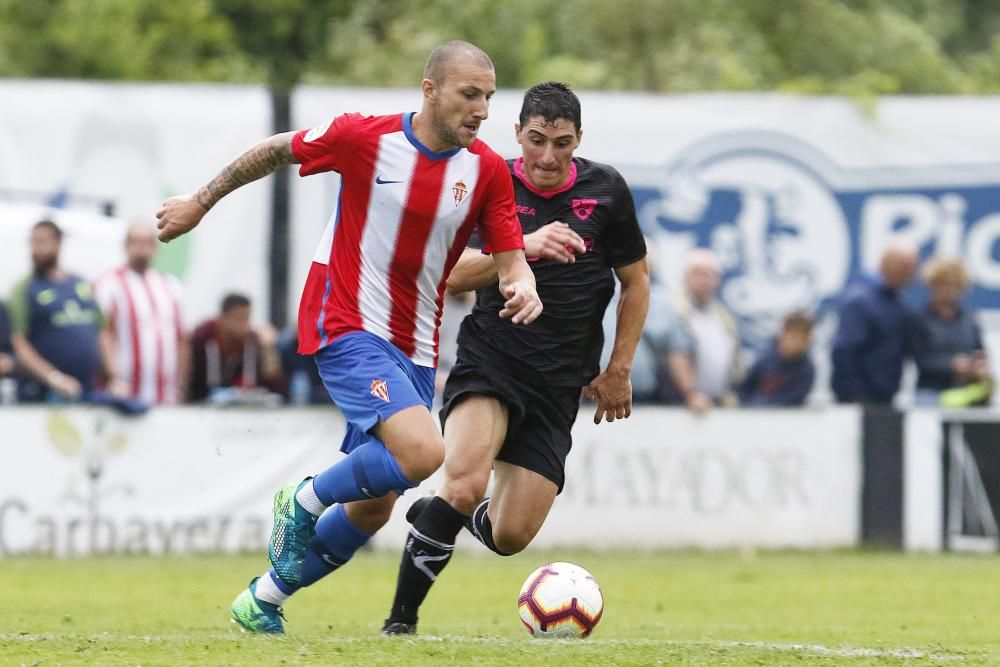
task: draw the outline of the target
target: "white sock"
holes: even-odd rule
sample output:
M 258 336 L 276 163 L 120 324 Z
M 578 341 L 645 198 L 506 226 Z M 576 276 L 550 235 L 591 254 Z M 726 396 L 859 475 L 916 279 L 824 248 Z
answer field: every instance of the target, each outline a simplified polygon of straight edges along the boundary
M 327 507 L 317 496 L 313 484 L 313 480 L 310 479 L 296 494 L 295 499 L 305 510 L 317 517 L 321 515 Z
M 277 586 L 273 580 L 269 570 L 258 579 L 255 589 L 255 595 L 259 600 L 279 606 L 283 605 L 291 595 L 282 592 Z

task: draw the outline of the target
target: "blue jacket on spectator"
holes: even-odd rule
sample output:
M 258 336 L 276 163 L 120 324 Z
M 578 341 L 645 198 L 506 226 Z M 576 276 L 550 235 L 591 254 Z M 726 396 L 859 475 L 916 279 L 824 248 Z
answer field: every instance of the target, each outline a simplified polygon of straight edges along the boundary
M 910 324 L 912 319 L 898 292 L 889 288 L 879 276 L 866 276 L 848 287 L 843 294 L 839 309 L 839 324 L 832 342 L 832 389 L 838 401 L 844 403 L 868 403 L 889 404 L 899 389 L 904 358 L 910 354 L 911 341 Z
M 741 405 L 750 406 L 801 406 L 812 388 L 815 376 L 815 367 L 808 355 L 793 359 L 782 358 L 776 343 L 757 358 L 739 388 L 739 397 Z

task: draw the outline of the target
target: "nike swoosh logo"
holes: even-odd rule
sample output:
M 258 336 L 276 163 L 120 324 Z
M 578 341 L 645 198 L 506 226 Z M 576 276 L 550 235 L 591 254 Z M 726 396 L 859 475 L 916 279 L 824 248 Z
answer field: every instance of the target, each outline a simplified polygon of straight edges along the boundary
M 321 556 L 324 561 L 328 564 L 334 567 L 340 567 L 344 563 L 335 560 L 324 552 Z
M 447 560 L 452 554 L 446 554 L 439 556 L 411 556 L 412 560 L 415 566 L 427 576 L 432 581 L 436 580 L 436 575 L 426 565 L 427 562 L 435 562 Z
M 396 184 L 404 182 L 399 180 L 383 180 L 380 175 L 377 175 L 375 181 L 376 184 Z

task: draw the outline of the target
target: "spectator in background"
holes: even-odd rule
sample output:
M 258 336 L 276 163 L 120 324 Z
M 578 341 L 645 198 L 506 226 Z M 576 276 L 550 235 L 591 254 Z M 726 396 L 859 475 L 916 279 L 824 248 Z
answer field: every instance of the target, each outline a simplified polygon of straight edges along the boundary
M 8 313 L 5 305 L 0 301 L 0 405 L 15 403 L 17 399 L 17 384 L 14 375 L 16 371 L 16 362 L 11 344 L 11 327 Z
M 922 405 L 937 405 L 941 402 L 942 392 L 959 387 L 969 387 L 966 405 L 981 403 L 989 399 L 991 386 L 987 362 L 979 326 L 973 312 L 962 307 L 960 301 L 969 284 L 967 272 L 959 260 L 942 258 L 931 261 L 924 270 L 924 278 L 929 290 L 929 299 L 926 309 L 915 318 L 914 358 L 918 371 L 916 402 Z
M 101 339 L 102 317 L 88 282 L 61 269 L 58 263 L 63 233 L 53 221 L 43 220 L 33 226 L 30 238 L 33 273 L 15 286 L 9 304 L 12 327 L 12 345 L 21 368 L 26 375 L 19 389 L 19 401 L 36 401 L 66 399 L 75 400 L 94 390 L 98 376 L 109 364 L 110 354 L 105 340 Z
M 902 239 L 891 242 L 882 255 L 877 275 L 866 275 L 848 287 L 841 297 L 838 326 L 832 341 L 832 389 L 838 401 L 844 403 L 890 404 L 900 385 L 903 363 L 912 348 L 910 314 L 900 298 L 901 291 L 911 282 L 917 267 L 919 256 L 917 246 Z
M 145 222 L 134 222 L 127 229 L 125 243 L 126 264 L 99 277 L 95 284 L 95 295 L 105 317 L 105 324 L 111 352 L 113 376 L 124 394 L 153 405 L 178 403 L 181 392 L 180 383 L 188 363 L 188 354 L 181 314 L 181 289 L 178 280 L 151 267 L 157 245 L 155 228 Z
M 802 406 L 812 388 L 815 377 L 815 368 L 809 356 L 811 342 L 812 320 L 803 313 L 795 312 L 785 317 L 780 334 L 770 347 L 757 358 L 740 387 L 739 393 L 740 403 L 747 406 Z
M 298 340 L 297 327 L 294 323 L 282 331 L 278 337 L 277 348 L 284 377 L 288 380 L 286 397 L 288 402 L 293 405 L 326 404 L 330 402 L 329 394 L 321 378 L 313 355 L 298 354 Z
M 723 275 L 716 254 L 707 249 L 700 248 L 692 251 L 688 258 L 684 279 L 684 291 L 675 301 L 668 337 L 669 382 L 664 383 L 665 403 L 683 403 L 696 412 L 703 412 L 714 405 L 735 404 L 736 400 L 731 388 L 740 376 L 740 342 L 734 317 L 715 296 Z
M 13 374 L 16 368 L 16 363 L 11 342 L 11 326 L 8 312 L 4 303 L 0 302 L 0 377 L 7 377 Z
M 663 403 L 664 390 L 662 385 L 670 382 L 668 366 L 669 348 L 669 336 L 673 320 L 673 306 L 674 296 L 671 290 L 658 278 L 655 259 L 651 249 L 656 246 L 649 238 L 645 238 L 650 281 L 648 312 L 642 334 L 637 346 L 630 377 L 634 405 L 650 405 Z M 617 327 L 617 311 L 619 296 L 617 291 L 606 310 L 602 323 L 604 339 L 600 365 L 603 369 L 609 363 Z
M 249 298 L 239 294 L 229 294 L 223 299 L 219 316 L 200 325 L 191 336 L 192 366 L 188 398 L 190 402 L 205 401 L 216 388 L 235 388 L 248 390 L 262 387 L 281 394 L 284 387 L 280 358 L 276 347 L 277 334 L 272 326 L 264 326 L 255 331 L 250 325 L 251 305 Z

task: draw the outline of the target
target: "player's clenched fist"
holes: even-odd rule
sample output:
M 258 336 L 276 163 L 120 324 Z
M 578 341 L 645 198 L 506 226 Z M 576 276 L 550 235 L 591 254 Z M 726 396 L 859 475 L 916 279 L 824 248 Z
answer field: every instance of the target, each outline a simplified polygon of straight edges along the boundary
M 158 237 L 161 242 L 168 242 L 188 232 L 199 224 L 207 209 L 196 200 L 193 195 L 174 196 L 166 200 L 157 212 L 156 217 L 159 221 L 157 225 L 159 232 Z
M 555 260 L 564 263 L 575 263 L 575 254 L 585 254 L 586 247 L 582 238 L 564 222 L 556 221 L 541 227 L 534 232 L 524 235 L 525 253 L 527 257 Z
M 533 285 L 520 282 L 514 282 L 502 288 L 504 295 L 507 299 L 499 314 L 501 318 L 510 318 L 513 324 L 528 324 L 534 321 L 541 313 L 543 309 L 542 303 Z

